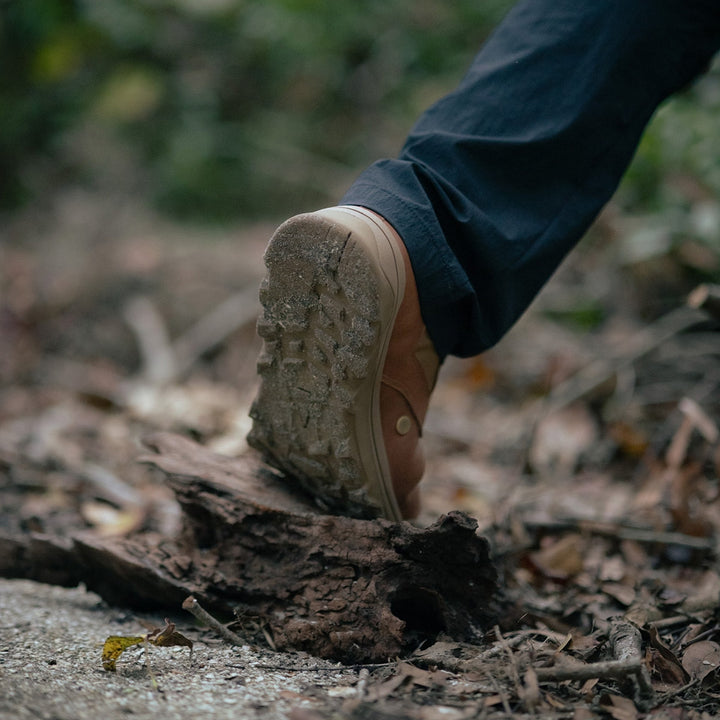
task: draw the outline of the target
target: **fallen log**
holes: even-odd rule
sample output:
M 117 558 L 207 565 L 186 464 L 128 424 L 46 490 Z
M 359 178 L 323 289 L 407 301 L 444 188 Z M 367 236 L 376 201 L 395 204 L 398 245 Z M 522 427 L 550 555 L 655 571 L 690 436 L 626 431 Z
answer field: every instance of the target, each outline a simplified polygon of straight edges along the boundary
M 247 614 L 261 618 L 278 650 L 302 649 L 318 656 L 350 662 L 380 661 L 411 650 L 443 633 L 454 640 L 477 641 L 493 619 L 497 577 L 486 540 L 477 534 L 477 522 L 462 513 L 449 513 L 427 529 L 383 520 L 361 520 L 319 513 L 310 500 L 290 490 L 281 477 L 252 458 L 230 459 L 215 454 L 184 437 L 160 433 L 149 440 L 150 453 L 141 460 L 164 473 L 180 504 L 185 524 L 180 537 L 171 539 L 140 533 L 131 538 L 110 540 L 78 535 L 68 540 L 38 535 L 0 539 L 0 575 L 25 577 L 68 585 L 82 581 L 110 603 L 134 607 L 178 607 L 189 594 L 215 612 Z

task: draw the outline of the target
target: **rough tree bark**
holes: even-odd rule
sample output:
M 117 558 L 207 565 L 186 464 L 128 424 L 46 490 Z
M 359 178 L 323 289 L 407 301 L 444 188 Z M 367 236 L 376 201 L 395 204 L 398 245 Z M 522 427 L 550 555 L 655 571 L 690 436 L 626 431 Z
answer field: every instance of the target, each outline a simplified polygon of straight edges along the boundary
M 29 577 L 59 584 L 74 584 L 81 580 L 111 603 L 139 607 L 179 606 L 189 593 L 215 612 L 244 612 L 263 618 L 278 650 L 302 649 L 316 655 L 352 662 L 384 660 L 414 648 L 421 639 L 432 640 L 442 631 L 456 640 L 476 640 L 493 619 L 497 577 L 486 540 L 477 534 L 477 522 L 460 513 L 451 513 L 427 529 L 381 520 L 368 521 L 321 514 L 308 500 L 291 492 L 278 476 L 255 460 L 223 458 L 180 436 L 159 433 L 148 441 L 154 451 L 142 460 L 164 472 L 183 510 L 184 530 L 177 540 L 142 534 L 129 539 L 108 541 L 79 536 L 66 541 L 42 535 L 0 539 L 0 575 Z

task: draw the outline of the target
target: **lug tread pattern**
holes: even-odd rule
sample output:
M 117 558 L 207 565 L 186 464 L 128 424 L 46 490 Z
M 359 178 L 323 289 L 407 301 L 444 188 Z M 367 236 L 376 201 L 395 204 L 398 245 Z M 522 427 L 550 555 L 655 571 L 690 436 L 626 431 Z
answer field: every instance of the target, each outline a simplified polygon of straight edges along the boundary
M 263 308 L 257 329 L 264 342 L 257 368 L 262 381 L 250 414 L 254 423 L 247 442 L 265 455 L 267 461 L 301 483 L 325 509 L 337 510 L 360 517 L 374 517 L 382 514 L 380 502 L 369 495 L 366 473 L 360 462 L 354 431 L 354 405 L 358 392 L 368 392 L 370 370 L 377 365 L 379 326 L 379 279 L 363 248 L 351 241 L 346 231 L 326 219 L 303 215 L 286 222 L 275 234 L 265 255 L 267 276 L 261 287 L 260 297 Z

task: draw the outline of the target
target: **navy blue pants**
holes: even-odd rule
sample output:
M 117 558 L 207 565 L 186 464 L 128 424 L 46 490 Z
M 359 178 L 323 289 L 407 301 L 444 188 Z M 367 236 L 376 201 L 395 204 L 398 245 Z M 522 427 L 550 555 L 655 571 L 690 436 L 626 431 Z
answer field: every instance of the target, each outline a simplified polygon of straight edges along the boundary
M 378 161 L 359 176 L 341 202 L 371 208 L 391 222 L 406 243 L 417 281 L 423 316 L 439 355 L 472 356 L 495 344 L 514 323 L 612 195 L 632 157 L 646 124 L 660 103 L 704 72 L 720 44 L 720 3 L 715 0 L 521 0 L 483 46 L 459 87 L 428 110 L 417 122 L 397 159 Z

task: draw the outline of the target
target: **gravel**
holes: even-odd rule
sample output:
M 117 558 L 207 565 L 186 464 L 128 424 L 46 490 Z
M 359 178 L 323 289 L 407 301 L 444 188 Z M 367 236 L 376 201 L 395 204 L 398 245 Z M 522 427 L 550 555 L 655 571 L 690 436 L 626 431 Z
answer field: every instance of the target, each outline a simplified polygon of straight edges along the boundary
M 103 643 L 109 635 L 141 635 L 147 630 L 131 612 L 111 607 L 82 587 L 66 589 L 28 581 L 0 579 L 0 720 L 68 720 L 187 719 L 287 718 L 295 707 L 312 711 L 337 705 L 338 699 L 353 697 L 358 679 L 357 671 L 303 654 L 281 654 L 262 649 L 226 645 L 198 626 L 190 615 L 171 616 L 178 630 L 195 643 L 191 658 L 187 647 L 149 648 L 150 665 L 157 689 L 146 667 L 144 646 L 129 648 L 118 660 L 116 673 L 103 670 L 101 659 Z M 159 627 L 164 625 L 162 617 L 144 617 Z

